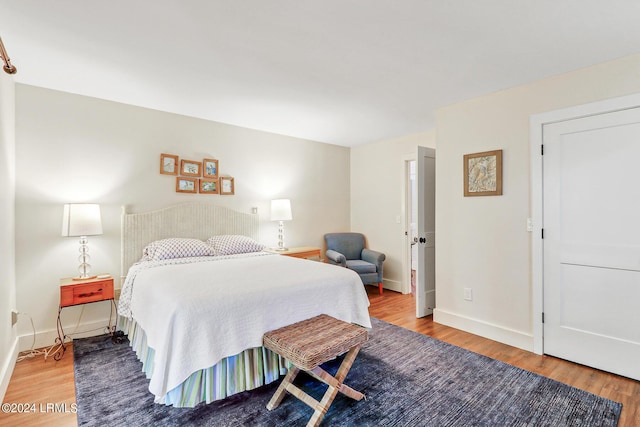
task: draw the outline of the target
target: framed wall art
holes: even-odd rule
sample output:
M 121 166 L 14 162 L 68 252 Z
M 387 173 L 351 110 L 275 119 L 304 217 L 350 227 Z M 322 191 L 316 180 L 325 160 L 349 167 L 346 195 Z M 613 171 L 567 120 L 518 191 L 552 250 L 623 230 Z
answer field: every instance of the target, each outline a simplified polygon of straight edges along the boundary
M 199 193 L 206 194 L 219 194 L 219 183 L 217 179 L 199 179 Z
M 235 195 L 235 185 L 234 178 L 227 176 L 221 177 L 219 160 L 214 158 L 204 158 L 200 161 L 184 159 L 180 159 L 177 155 L 162 153 L 160 155 L 160 174 L 171 175 L 176 176 L 175 191 L 181 193 L 224 195 Z
M 221 177 L 220 179 L 219 177 L 220 193 L 222 195 L 233 195 L 235 190 L 234 189 L 234 178 L 232 177 Z
M 495 150 L 469 154 L 463 156 L 464 180 L 464 196 L 485 196 L 502 195 L 502 150 Z
M 169 154 L 162 153 L 160 156 L 160 173 L 170 175 L 178 175 L 178 156 Z
M 176 192 L 187 193 L 198 193 L 198 178 L 180 177 L 176 177 Z
M 203 159 L 203 176 L 207 178 L 218 178 L 218 160 L 214 159 Z
M 180 163 L 180 175 L 197 177 L 201 177 L 201 171 L 202 163 L 197 161 L 183 159 Z

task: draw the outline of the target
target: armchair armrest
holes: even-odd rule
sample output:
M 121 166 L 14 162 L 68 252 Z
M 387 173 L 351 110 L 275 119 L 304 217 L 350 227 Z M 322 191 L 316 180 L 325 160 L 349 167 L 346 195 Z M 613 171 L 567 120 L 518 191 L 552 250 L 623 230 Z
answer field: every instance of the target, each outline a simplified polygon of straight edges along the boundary
M 380 284 L 383 280 L 383 262 L 386 258 L 386 255 L 380 252 L 365 248 L 361 253 L 361 258 L 362 260 L 376 265 L 378 276 L 378 281 Z M 382 289 L 380 292 L 382 293 Z
M 327 250 L 325 255 L 326 255 L 329 260 L 330 263 L 339 265 L 343 267 L 346 267 L 346 257 L 342 254 L 336 251 L 332 250 Z
M 380 268 L 383 262 L 386 258 L 385 254 L 366 248 L 362 250 L 361 256 L 362 260 L 374 264 Z

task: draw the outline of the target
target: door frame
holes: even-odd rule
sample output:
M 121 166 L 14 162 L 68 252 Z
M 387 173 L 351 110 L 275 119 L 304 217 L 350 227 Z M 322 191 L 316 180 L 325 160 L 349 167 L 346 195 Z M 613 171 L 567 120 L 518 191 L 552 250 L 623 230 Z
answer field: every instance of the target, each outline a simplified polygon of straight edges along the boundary
M 544 141 L 543 129 L 545 125 L 569 120 L 640 107 L 640 94 L 634 94 L 551 111 L 530 116 L 530 159 L 531 181 L 531 218 L 532 222 L 531 251 L 532 311 L 533 341 L 533 351 L 537 354 L 544 354 L 544 344 L 542 316 L 544 311 L 543 300 L 544 289 L 543 276 L 544 263 L 542 233 L 543 225 L 543 199 L 544 195 L 543 182 L 543 165 L 541 148 Z
M 407 209 L 411 195 L 409 194 L 410 190 L 408 175 L 408 166 L 410 161 L 416 161 L 417 152 L 410 154 L 404 154 L 401 158 L 402 164 L 402 168 L 401 168 L 403 176 L 402 181 L 403 184 L 401 206 L 402 218 L 402 229 L 408 234 L 409 229 L 411 212 Z M 411 279 L 410 275 L 411 263 L 411 253 L 409 249 L 409 244 L 410 236 L 405 234 L 403 241 L 402 290 L 402 294 L 409 294 L 411 291 Z

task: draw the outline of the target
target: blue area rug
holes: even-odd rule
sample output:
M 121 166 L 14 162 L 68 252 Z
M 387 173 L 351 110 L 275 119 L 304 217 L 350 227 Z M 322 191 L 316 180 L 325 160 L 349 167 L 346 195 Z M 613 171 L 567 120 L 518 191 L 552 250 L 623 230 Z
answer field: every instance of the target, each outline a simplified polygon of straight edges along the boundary
M 363 347 L 346 379 L 347 384 L 366 395 L 368 399 L 357 402 L 338 394 L 323 421 L 322 426 L 555 426 L 617 426 L 622 405 L 564 384 L 373 318 L 369 341 Z M 85 426 L 304 426 L 313 413 L 312 409 L 291 396 L 287 396 L 276 410 L 270 412 L 265 407 L 280 381 L 207 405 L 201 404 L 193 408 L 175 408 L 154 404 L 152 395 L 148 391 L 148 382 L 141 370 L 141 364 L 127 343 L 113 344 L 107 336 L 78 339 L 73 342 L 78 424 Z M 317 398 L 321 397 L 326 387 L 301 374 L 296 382 Z M 335 372 L 340 360 L 323 365 L 330 372 Z

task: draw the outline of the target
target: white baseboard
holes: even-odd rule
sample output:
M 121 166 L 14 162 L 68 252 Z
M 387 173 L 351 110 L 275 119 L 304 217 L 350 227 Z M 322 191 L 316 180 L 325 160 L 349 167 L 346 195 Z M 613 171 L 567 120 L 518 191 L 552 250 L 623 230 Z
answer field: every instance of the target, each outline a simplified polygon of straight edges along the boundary
M 530 333 L 526 333 L 468 317 L 436 308 L 433 312 L 433 321 L 448 326 L 458 329 L 493 340 L 525 350 L 533 352 L 533 335 Z
M 4 363 L 1 367 L 0 372 L 0 402 L 4 402 L 4 398 L 13 372 L 19 351 L 18 350 L 18 338 L 16 337 L 13 341 L 13 343 L 7 354 L 8 356 Z
M 57 329 L 49 329 L 51 330 L 40 331 L 36 331 L 34 345 L 33 333 L 29 333 L 18 337 L 19 343 L 18 347 L 20 352 L 28 350 L 32 348 L 36 349 L 54 346 L 55 340 L 58 336 Z M 100 335 L 106 333 L 105 329 L 108 325 L 109 319 L 105 318 L 106 319 L 94 321 L 89 323 L 81 323 L 78 327 L 79 333 L 73 335 L 72 338 L 81 338 Z M 72 332 L 75 327 L 75 324 L 74 327 L 66 327 L 64 332 L 68 334 Z M 80 331 L 88 331 L 83 333 Z
M 393 280 L 385 279 L 383 279 L 383 288 L 401 293 L 403 292 L 402 286 L 401 282 Z

